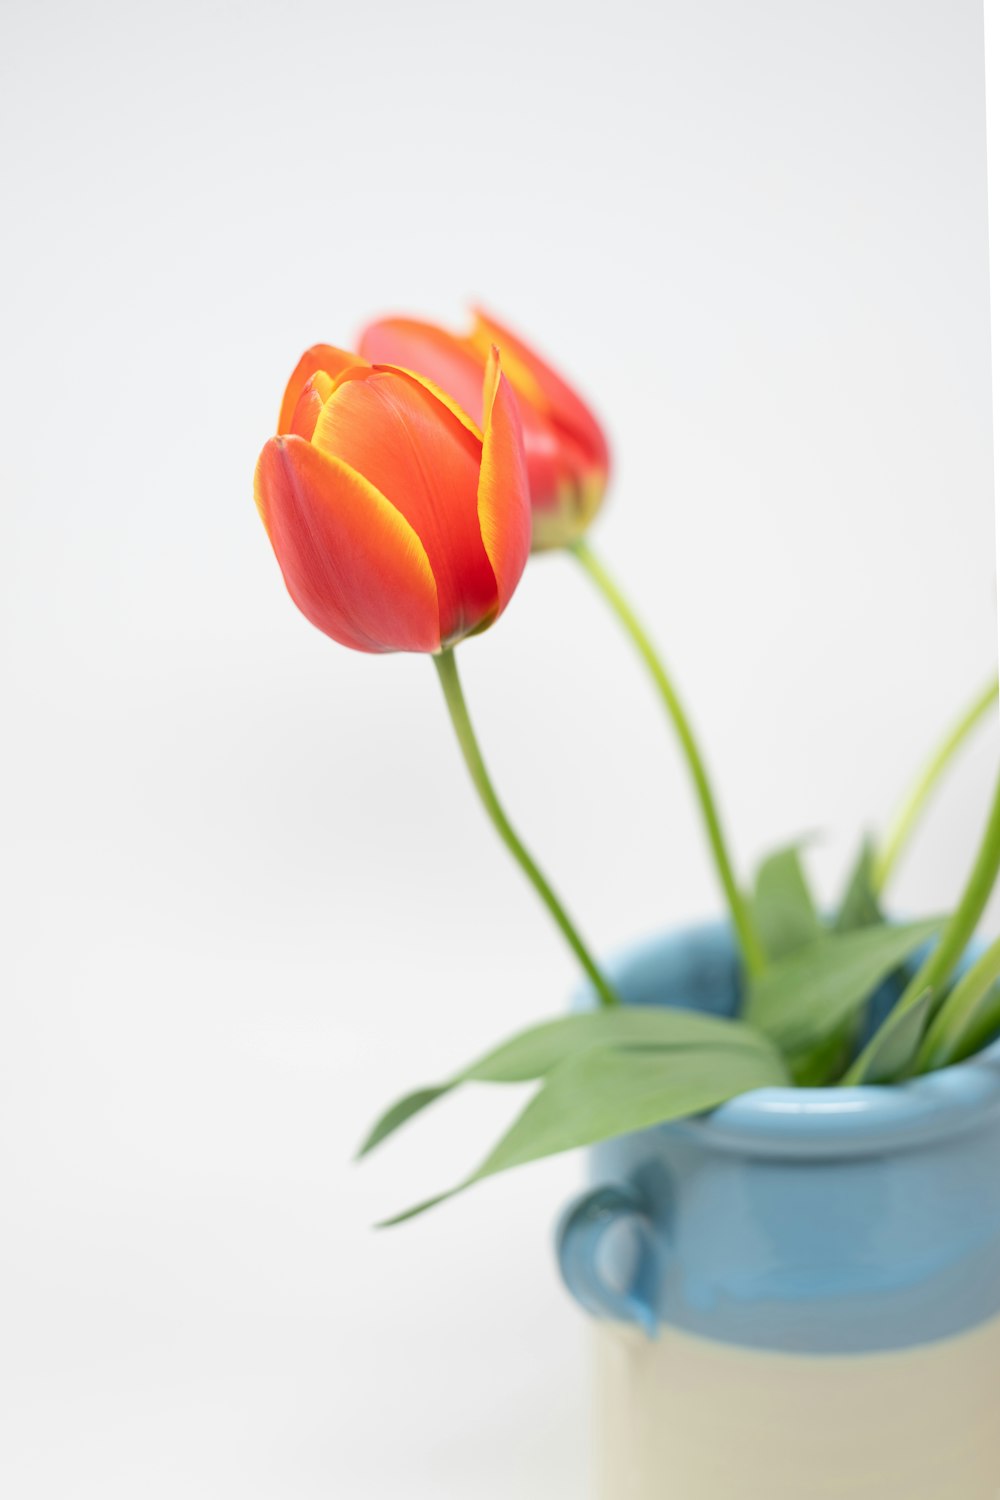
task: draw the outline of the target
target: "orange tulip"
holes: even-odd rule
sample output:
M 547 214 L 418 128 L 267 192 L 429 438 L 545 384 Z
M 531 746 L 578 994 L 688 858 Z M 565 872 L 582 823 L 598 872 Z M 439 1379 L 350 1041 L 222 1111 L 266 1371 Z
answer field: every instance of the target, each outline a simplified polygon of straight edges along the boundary
M 533 516 L 533 546 L 537 550 L 566 545 L 583 534 L 600 506 L 609 478 L 609 452 L 605 437 L 593 414 L 560 376 L 516 336 L 480 312 L 475 314 L 471 332 L 461 337 L 432 324 L 404 318 L 391 318 L 375 322 L 362 333 L 360 348 L 367 359 L 389 361 L 431 379 L 464 407 L 475 400 L 491 345 L 499 348 L 505 371 L 515 391 L 523 429 Z
M 507 606 L 530 551 L 531 515 L 522 437 L 516 403 L 495 349 L 489 354 L 475 404 L 484 408 L 483 430 L 447 395 L 421 376 L 319 344 L 305 353 L 286 388 L 277 434 L 264 446 L 254 479 L 257 505 L 293 601 L 314 625 L 340 643 L 365 652 L 409 651 L 437 653 L 491 624 Z

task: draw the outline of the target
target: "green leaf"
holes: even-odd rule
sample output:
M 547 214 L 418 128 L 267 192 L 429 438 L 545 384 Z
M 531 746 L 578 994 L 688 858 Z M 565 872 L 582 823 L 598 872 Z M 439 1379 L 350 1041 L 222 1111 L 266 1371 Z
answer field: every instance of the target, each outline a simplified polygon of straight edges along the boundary
M 834 930 L 840 933 L 854 931 L 884 923 L 884 917 L 881 911 L 874 882 L 875 855 L 871 839 L 866 837 L 852 870 L 834 922 Z
M 959 1041 L 946 1060 L 948 1065 L 962 1061 L 973 1056 L 996 1039 L 1000 1031 L 1000 985 L 995 985 L 978 1010 L 975 1020 L 962 1035 Z
M 823 934 L 823 928 L 804 874 L 798 844 L 775 852 L 763 861 L 757 873 L 751 907 L 753 920 L 769 958 L 776 960 L 817 941 Z
M 854 932 L 886 923 L 876 891 L 875 876 L 876 859 L 872 840 L 866 835 L 851 871 L 833 923 L 833 930 L 838 933 Z M 795 1072 L 796 1081 L 802 1086 L 825 1085 L 840 1077 L 855 1051 L 863 1015 L 857 1011 L 835 1034 L 815 1050 L 796 1063 Z
M 720 1045 L 687 1049 L 682 1056 L 658 1049 L 599 1048 L 582 1053 L 555 1068 L 534 1098 L 476 1175 L 479 1179 L 546 1156 L 589 1145 L 674 1119 L 697 1114 L 751 1089 L 788 1083 L 788 1074 L 775 1050 Z
M 684 1048 L 692 1046 L 722 1044 L 772 1050 L 764 1037 L 740 1021 L 665 1007 L 624 1007 L 566 1016 L 527 1029 L 463 1070 L 445 1084 L 423 1088 L 394 1103 L 376 1122 L 357 1154 L 364 1156 L 403 1124 L 451 1090 L 466 1082 L 521 1083 L 541 1078 L 567 1058 L 594 1046 L 635 1045 Z
M 752 984 L 745 1017 L 767 1035 L 791 1058 L 813 1050 L 856 1015 L 882 981 L 919 946 L 941 931 L 943 917 L 897 926 L 872 927 L 841 934 L 829 933 L 820 942 L 773 965 Z
M 871 840 L 866 836 L 854 864 L 832 925 L 834 932 L 845 933 L 883 924 L 885 919 L 880 909 L 874 888 L 874 854 Z M 859 1010 L 815 1048 L 796 1057 L 793 1069 L 796 1082 L 801 1087 L 825 1086 L 840 1077 L 855 1051 L 863 1017 Z
M 996 982 L 1000 979 L 1000 940 L 997 940 L 978 958 L 958 981 L 938 1011 L 920 1049 L 918 1067 L 922 1072 L 945 1066 L 965 1056 L 988 1040 L 1000 1000 Z
M 410 1119 L 448 1092 L 453 1084 L 426 1087 L 415 1091 L 394 1103 L 376 1122 L 356 1154 L 358 1160 L 367 1154 Z
M 612 1010 L 602 1010 L 565 1016 L 534 1026 L 510 1039 L 459 1075 L 461 1081 L 522 1082 L 543 1076 L 572 1055 L 594 1047 L 635 1046 L 647 1045 L 663 1048 L 698 1046 L 743 1046 L 771 1051 L 770 1044 L 759 1032 L 739 1020 L 687 1010 L 655 1006 L 625 1006 Z
M 751 1089 L 788 1084 L 788 1074 L 777 1052 L 766 1047 L 723 1044 L 690 1046 L 680 1051 L 667 1047 L 596 1047 L 569 1057 L 547 1075 L 537 1093 L 477 1171 L 450 1192 L 434 1197 L 385 1222 L 382 1228 L 409 1219 L 482 1180 L 518 1166 L 672 1120 L 699 1114 Z
M 859 1027 L 859 1017 L 855 1016 L 838 1028 L 817 1047 L 795 1055 L 791 1060 L 790 1064 L 795 1084 L 802 1088 L 824 1087 L 840 1077 L 850 1061 L 856 1046 Z
M 924 1027 L 934 994 L 934 987 L 930 986 L 916 997 L 911 1005 L 894 1010 L 880 1029 L 866 1053 L 862 1073 L 851 1082 L 870 1084 L 890 1083 L 909 1073 L 918 1052 Z

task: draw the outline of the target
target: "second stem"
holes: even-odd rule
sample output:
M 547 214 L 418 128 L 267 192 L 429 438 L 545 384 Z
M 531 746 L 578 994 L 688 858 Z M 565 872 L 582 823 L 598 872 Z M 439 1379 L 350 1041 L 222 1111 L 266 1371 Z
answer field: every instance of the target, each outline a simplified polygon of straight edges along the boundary
M 766 968 L 766 953 L 752 920 L 745 898 L 736 880 L 707 772 L 688 719 L 665 667 L 638 618 L 614 581 L 584 541 L 577 541 L 568 549 L 596 585 L 637 649 L 655 683 L 677 735 L 692 778 L 718 874 L 727 900 L 734 929 L 748 974 L 754 978 Z

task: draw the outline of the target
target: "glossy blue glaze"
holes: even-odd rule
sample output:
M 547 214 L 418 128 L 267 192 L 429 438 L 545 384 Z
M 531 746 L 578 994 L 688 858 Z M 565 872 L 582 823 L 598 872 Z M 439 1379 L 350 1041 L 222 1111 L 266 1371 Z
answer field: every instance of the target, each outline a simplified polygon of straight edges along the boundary
M 695 1120 L 661 1126 L 604 1144 L 590 1152 L 590 1175 L 597 1188 L 569 1208 L 559 1229 L 560 1264 L 569 1288 L 590 1312 L 638 1323 L 647 1333 L 664 1323 L 713 1339 L 744 1346 L 809 1353 L 853 1353 L 903 1348 L 957 1334 L 1000 1314 L 1000 1042 L 966 1063 L 892 1088 L 768 1089 L 748 1093 Z M 717 923 L 668 935 L 631 952 L 610 970 L 625 1002 L 733 1014 L 738 1004 L 738 967 L 729 928 Z

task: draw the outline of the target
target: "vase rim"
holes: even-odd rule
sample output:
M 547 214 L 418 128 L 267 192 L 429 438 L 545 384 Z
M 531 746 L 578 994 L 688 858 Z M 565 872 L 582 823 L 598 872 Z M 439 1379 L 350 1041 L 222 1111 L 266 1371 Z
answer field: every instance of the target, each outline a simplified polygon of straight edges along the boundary
M 758 1089 L 739 1095 L 701 1116 L 653 1128 L 677 1130 L 695 1137 L 700 1145 L 749 1154 L 808 1158 L 862 1155 L 922 1144 L 971 1129 L 1000 1109 L 1000 1042 L 999 1038 L 965 1061 L 895 1084 L 798 1088 L 789 1086 Z M 676 961 L 682 951 L 692 965 L 699 949 L 716 959 L 735 952 L 730 925 L 719 920 L 691 924 L 652 936 L 619 952 L 609 966 L 609 975 L 628 993 L 630 977 Z

